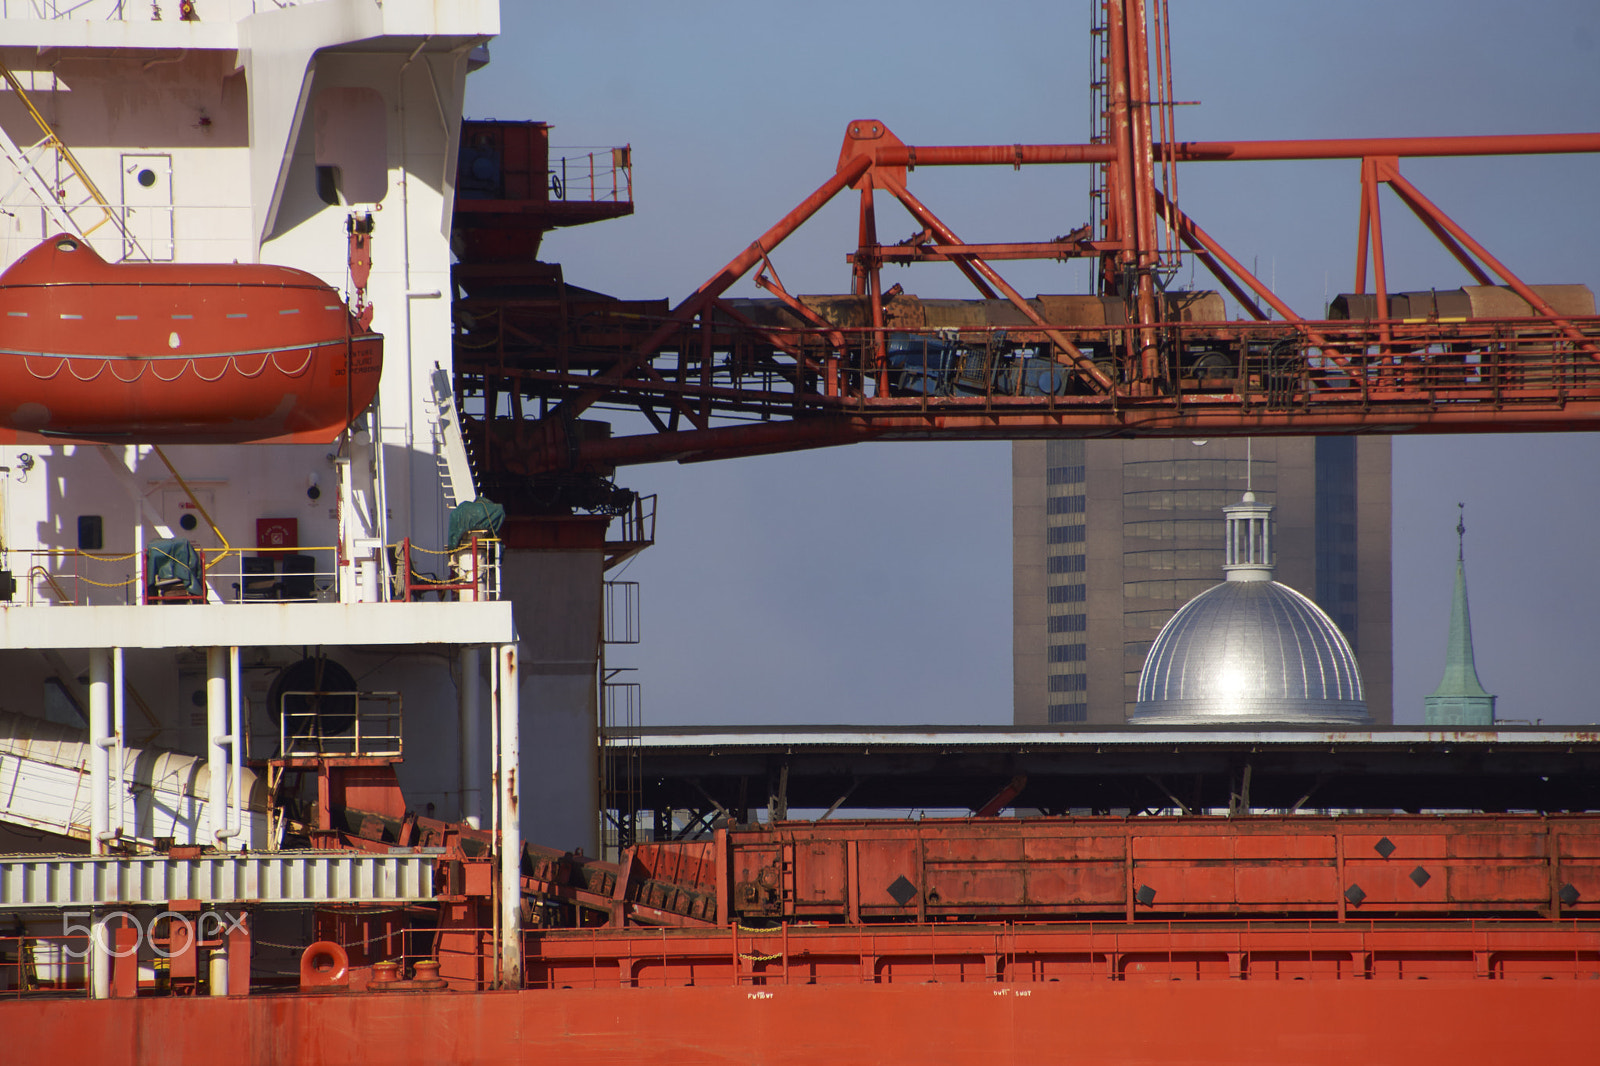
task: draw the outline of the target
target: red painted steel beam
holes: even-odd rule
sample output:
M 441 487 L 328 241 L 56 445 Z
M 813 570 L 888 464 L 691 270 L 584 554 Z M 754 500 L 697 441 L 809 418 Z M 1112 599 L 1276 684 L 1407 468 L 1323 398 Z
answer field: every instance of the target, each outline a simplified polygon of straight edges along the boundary
M 641 363 L 649 359 L 673 333 L 689 324 L 702 308 L 707 307 L 835 196 L 848 187 L 870 168 L 871 159 L 862 156 L 842 163 L 834 175 L 679 305 L 666 320 L 630 354 L 597 378 L 600 383 L 612 383 L 620 380 Z M 565 401 L 561 405 L 570 416 L 580 414 L 604 395 L 604 388 L 598 384 Z
M 1369 156 L 1430 157 L 1600 153 L 1600 132 L 1577 133 L 1285 140 L 1279 141 L 1229 141 L 1158 143 L 1151 147 L 1155 158 L 1185 162 L 1357 159 Z M 1036 144 L 944 146 L 902 145 L 867 150 L 877 166 L 894 166 L 1047 165 L 1112 162 L 1117 158 L 1114 146 L 1091 144 Z
M 1019 242 L 963 245 L 931 244 L 899 246 L 875 246 L 870 253 L 884 262 L 944 261 L 961 256 L 978 256 L 986 260 L 1031 259 L 1063 259 L 1077 256 L 1096 255 L 1106 251 L 1114 251 L 1115 247 L 1105 247 L 1111 242 Z M 854 262 L 859 253 L 847 253 L 846 262 Z
M 1027 775 L 1018 773 L 1002 789 L 987 801 L 973 811 L 974 816 L 980 818 L 996 817 L 1000 812 L 1010 806 L 1017 796 L 1025 789 L 1027 782 Z
M 970 411 L 948 401 L 931 410 L 914 400 L 897 408 L 874 402 L 872 411 L 660 434 L 629 435 L 581 445 L 579 465 L 619 466 L 671 461 L 692 462 L 767 454 L 880 440 L 1005 440 L 1080 437 L 1306 435 L 1339 432 L 1398 434 L 1418 433 L 1600 431 L 1600 397 L 1572 400 L 1556 398 L 1538 409 L 1432 406 L 1422 399 L 1415 406 L 1362 404 L 1357 389 L 1349 403 L 1341 408 L 1296 406 L 1293 410 L 1242 409 L 1236 402 L 1212 406 L 1189 397 L 1182 405 L 1154 403 L 1144 407 L 1123 399 L 1120 407 L 1050 404 L 1038 399 L 1019 403 L 977 402 Z
M 579 447 L 579 465 L 617 466 L 669 461 L 686 462 L 760 455 L 870 441 L 884 437 L 890 430 L 845 418 L 824 416 L 783 422 L 776 421 L 692 431 L 632 435 L 585 443 Z
M 1591 153 L 1600 151 L 1600 132 L 1579 133 L 1382 138 L 1224 142 L 1179 142 L 1174 145 L 1156 145 L 1155 150 L 1159 157 L 1169 156 L 1180 162 L 1356 159 L 1370 156 L 1431 157 Z
M 1115 161 L 1117 151 L 1110 145 L 1086 144 L 1042 144 L 1032 145 L 1015 144 L 980 146 L 929 146 L 895 145 L 877 149 L 871 153 L 878 166 L 924 166 L 1010 165 L 1016 168 L 1026 165 L 1101 163 Z

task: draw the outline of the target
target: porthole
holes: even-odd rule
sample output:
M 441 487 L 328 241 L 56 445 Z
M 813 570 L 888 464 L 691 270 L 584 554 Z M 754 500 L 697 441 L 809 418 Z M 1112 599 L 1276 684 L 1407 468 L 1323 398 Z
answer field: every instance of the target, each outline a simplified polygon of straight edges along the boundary
M 156 182 L 156 175 L 154 171 L 148 168 L 140 169 L 136 179 L 142 187 L 149 188 L 153 186 Z
M 69 238 L 64 238 L 56 242 L 56 249 L 63 252 L 72 252 L 77 250 L 79 246 L 76 240 Z

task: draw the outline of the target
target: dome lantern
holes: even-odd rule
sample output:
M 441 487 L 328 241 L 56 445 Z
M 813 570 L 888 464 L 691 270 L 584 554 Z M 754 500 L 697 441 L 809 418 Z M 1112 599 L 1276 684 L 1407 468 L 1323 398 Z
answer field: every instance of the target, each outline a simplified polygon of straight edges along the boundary
M 1224 569 L 1227 581 L 1271 581 L 1274 567 L 1271 521 L 1272 505 L 1258 502 L 1253 491 L 1246 491 L 1240 503 L 1224 507 L 1226 537 Z

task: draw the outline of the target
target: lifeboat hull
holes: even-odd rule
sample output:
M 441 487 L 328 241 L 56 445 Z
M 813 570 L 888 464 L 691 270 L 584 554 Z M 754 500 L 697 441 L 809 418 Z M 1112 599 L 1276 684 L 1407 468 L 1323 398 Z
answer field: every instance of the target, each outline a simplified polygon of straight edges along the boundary
M 29 251 L 0 276 L 0 427 L 12 438 L 50 438 L 108 442 L 179 443 L 330 442 L 372 403 L 382 371 L 382 337 L 360 329 L 337 291 L 307 272 L 285 267 L 248 264 L 110 264 L 78 238 L 58 235 Z

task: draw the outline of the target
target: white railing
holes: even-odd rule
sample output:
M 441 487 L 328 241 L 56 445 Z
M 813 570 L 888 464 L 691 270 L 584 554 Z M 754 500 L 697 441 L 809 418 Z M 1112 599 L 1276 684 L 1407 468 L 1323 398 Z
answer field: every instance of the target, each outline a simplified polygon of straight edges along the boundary
M 278 758 L 317 757 L 398 757 L 402 755 L 401 699 L 399 692 L 309 692 L 287 691 L 282 694 Z M 303 709 L 291 710 L 291 702 Z
M 252 209 L 247 205 L 129 205 L 113 202 L 108 204 L 138 241 L 132 245 L 115 226 L 101 226 L 86 237 L 91 248 L 106 261 L 211 262 L 252 262 L 255 254 L 251 234 Z M 8 264 L 59 230 L 38 201 L 19 187 L 0 201 L 0 264 Z M 81 210 L 80 205 L 71 205 L 71 210 Z
M 339 598 L 336 546 L 306 546 L 290 548 L 204 548 L 192 545 L 193 557 L 165 556 L 159 549 L 140 552 L 91 551 L 76 549 L 12 549 L 0 556 L 0 607 L 216 604 L 335 603 Z M 475 534 L 453 551 L 423 549 L 406 539 L 391 549 L 394 581 L 387 600 L 396 603 L 420 602 L 431 598 L 441 601 L 490 602 L 501 599 L 501 545 L 497 538 Z M 629 625 L 637 633 L 636 604 Z
M 320 0 L 191 0 L 187 5 L 181 0 L 0 0 L 0 18 L 18 20 L 51 21 L 63 20 L 105 22 L 132 22 L 235 21 L 246 16 L 314 3 Z

